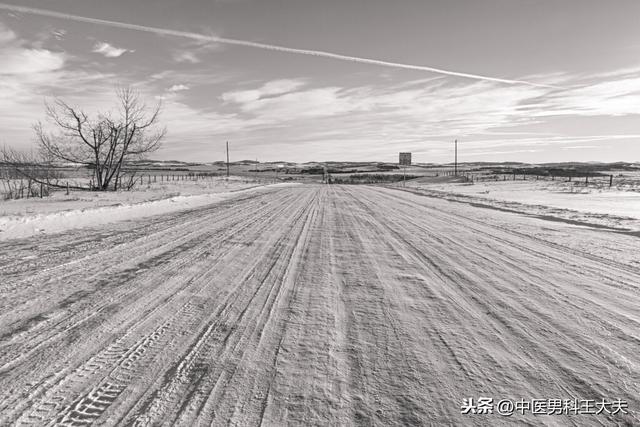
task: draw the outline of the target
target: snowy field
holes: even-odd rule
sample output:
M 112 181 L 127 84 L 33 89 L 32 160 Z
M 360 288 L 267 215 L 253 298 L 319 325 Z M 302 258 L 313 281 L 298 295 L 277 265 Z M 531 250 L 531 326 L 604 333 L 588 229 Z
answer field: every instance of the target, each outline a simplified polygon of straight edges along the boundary
M 473 182 L 436 182 L 432 179 L 415 181 L 407 183 L 408 188 L 420 190 L 451 199 L 469 202 L 476 202 L 490 206 L 531 214 L 632 231 L 640 231 L 640 179 L 626 179 L 623 184 L 610 187 L 600 177 L 597 184 L 584 185 L 584 180 L 571 182 L 564 180 L 535 180 L 529 177 L 529 180 L 503 181 L 477 180 Z

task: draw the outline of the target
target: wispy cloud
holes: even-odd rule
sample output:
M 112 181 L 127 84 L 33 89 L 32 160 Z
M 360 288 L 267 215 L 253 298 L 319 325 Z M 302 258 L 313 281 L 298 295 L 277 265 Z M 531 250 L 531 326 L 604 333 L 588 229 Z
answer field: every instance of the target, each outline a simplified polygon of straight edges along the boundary
M 267 82 L 261 87 L 256 89 L 225 92 L 221 95 L 221 99 L 226 102 L 231 102 L 239 104 L 248 109 L 252 109 L 251 103 L 267 97 L 272 97 L 275 95 L 280 95 L 291 92 L 299 88 L 305 84 L 303 80 L 299 79 L 280 79 Z
M 538 117 L 568 115 L 593 116 L 602 115 L 615 116 L 635 114 L 640 114 L 640 76 L 622 77 L 604 82 L 600 82 L 572 89 L 552 93 L 540 100 L 531 113 Z
M 119 57 L 128 52 L 135 52 L 131 50 L 114 46 L 106 42 L 96 42 L 92 48 L 92 52 L 101 54 L 108 58 L 115 58 Z
M 0 23 L 0 55 L 3 59 L 0 68 L 0 75 L 9 76 L 22 76 L 43 73 L 60 69 L 65 64 L 66 54 L 62 52 L 55 52 L 50 50 L 30 47 L 11 30 Z
M 201 62 L 200 58 L 193 52 L 187 50 L 178 51 L 173 53 L 173 58 L 176 62 L 183 63 L 187 63 L 196 64 Z
M 521 115 L 528 101 L 544 94 L 545 89 L 529 87 L 504 86 L 486 82 L 444 87 L 437 80 L 406 89 L 395 87 L 382 88 L 371 86 L 344 88 L 334 86 L 310 88 L 305 86 L 304 80 L 270 80 L 257 89 L 227 92 L 220 97 L 226 102 L 236 104 L 241 112 L 269 120 L 289 121 L 306 118 L 335 116 L 348 114 L 351 122 L 362 120 L 378 128 L 392 128 L 401 123 L 410 123 L 414 128 L 416 123 L 429 124 L 433 129 L 456 126 L 455 132 L 484 130 L 495 126 L 508 124 L 510 118 Z
M 172 86 L 167 90 L 170 92 L 177 92 L 182 91 L 189 90 L 189 86 L 182 84 L 177 84 Z
M 31 14 L 113 27 L 192 39 L 196 40 L 261 49 L 279 52 L 312 56 L 327 58 L 337 60 L 394 68 L 428 72 L 463 78 L 515 85 L 524 85 L 538 87 L 550 87 L 550 85 L 522 80 L 501 78 L 426 66 L 388 61 L 310 49 L 301 49 L 265 43 L 260 43 L 241 39 L 227 38 L 191 32 L 181 31 L 106 20 L 52 11 L 44 9 L 19 6 L 0 3 L 0 9 L 23 13 Z
M 17 37 L 15 32 L 5 26 L 1 23 L 0 24 L 0 43 L 6 44 L 6 43 L 14 41 Z
M 63 40 L 65 37 L 67 33 L 67 31 L 63 29 L 55 29 L 57 30 L 53 30 L 51 33 L 55 39 L 59 40 Z
M 61 68 L 65 61 L 65 55 L 62 53 L 54 52 L 44 49 L 7 48 L 2 50 L 3 63 L 0 69 L 0 75 L 35 74 L 56 70 Z
M 202 56 L 206 55 L 209 52 L 222 50 L 222 45 L 218 43 L 215 43 L 209 40 L 197 40 L 189 39 L 187 43 L 172 52 L 172 58 L 179 63 L 184 63 L 197 64 L 202 62 Z M 210 37 L 217 37 L 211 31 L 210 33 Z

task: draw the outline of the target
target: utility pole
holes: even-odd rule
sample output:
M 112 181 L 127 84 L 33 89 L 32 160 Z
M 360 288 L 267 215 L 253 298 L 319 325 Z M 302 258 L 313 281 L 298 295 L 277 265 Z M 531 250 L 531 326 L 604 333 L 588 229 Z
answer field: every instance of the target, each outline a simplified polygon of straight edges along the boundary
M 403 174 L 403 187 L 406 187 L 406 165 L 404 165 Z
M 457 138 L 455 141 L 455 152 L 454 169 L 454 175 L 457 176 Z
M 256 162 L 254 166 L 254 181 L 257 181 L 258 165 L 258 159 L 256 156 Z
M 226 166 L 226 175 L 228 181 L 229 175 L 229 149 L 228 140 L 226 143 L 226 155 L 227 159 Z

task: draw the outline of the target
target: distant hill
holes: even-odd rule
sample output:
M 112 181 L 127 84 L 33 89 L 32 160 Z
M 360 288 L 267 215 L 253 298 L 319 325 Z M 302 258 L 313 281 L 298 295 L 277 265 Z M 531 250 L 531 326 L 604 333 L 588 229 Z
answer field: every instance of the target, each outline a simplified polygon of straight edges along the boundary
M 535 168 L 550 168 L 598 171 L 609 170 L 640 170 L 640 163 L 634 162 L 613 162 L 609 163 L 599 162 L 553 162 L 536 164 L 532 163 L 510 161 L 498 162 L 478 161 L 480 162 L 459 162 L 458 167 L 466 169 L 473 168 L 485 169 L 494 168 L 506 169 Z M 231 166 L 240 166 L 261 165 L 274 167 L 278 166 L 303 170 L 311 168 L 322 168 L 326 167 L 335 171 L 352 170 L 375 171 L 392 169 L 398 167 L 396 162 L 364 161 L 311 161 L 305 162 L 273 161 L 263 162 L 245 159 L 229 162 Z M 129 165 L 141 167 L 165 167 L 226 166 L 226 161 L 222 160 L 211 162 L 188 162 L 176 160 L 148 160 L 129 161 Z M 411 166 L 430 168 L 447 167 L 454 168 L 454 163 L 415 163 Z

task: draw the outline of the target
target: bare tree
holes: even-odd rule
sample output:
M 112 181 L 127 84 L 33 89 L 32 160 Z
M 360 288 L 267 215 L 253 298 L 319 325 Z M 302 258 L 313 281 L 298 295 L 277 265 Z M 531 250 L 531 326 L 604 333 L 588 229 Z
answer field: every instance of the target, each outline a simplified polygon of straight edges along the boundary
M 116 90 L 118 105 L 116 113 L 99 113 L 93 118 L 83 111 L 73 107 L 58 98 L 52 103 L 45 103 L 47 117 L 57 128 L 58 132 L 47 132 L 41 121 L 34 126 L 37 138 L 36 143 L 43 156 L 52 158 L 58 162 L 70 163 L 77 166 L 83 166 L 93 170 L 92 189 L 101 191 L 118 189 L 123 178 L 127 162 L 136 159 L 141 159 L 147 154 L 155 151 L 159 148 L 167 129 L 157 127 L 161 104 L 149 109 L 137 92 L 129 87 Z

